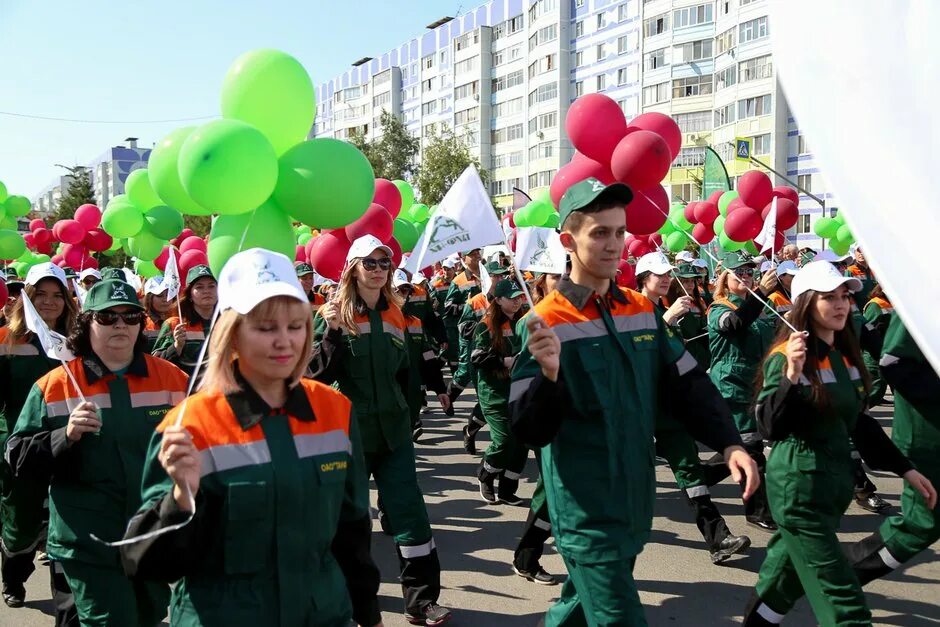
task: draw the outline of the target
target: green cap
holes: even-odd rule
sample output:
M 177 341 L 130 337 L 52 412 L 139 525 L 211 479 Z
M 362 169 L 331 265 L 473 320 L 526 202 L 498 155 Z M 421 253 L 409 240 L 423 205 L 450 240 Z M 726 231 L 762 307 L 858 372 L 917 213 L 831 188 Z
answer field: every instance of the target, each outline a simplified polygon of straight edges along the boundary
M 76 272 L 73 268 L 67 266 L 62 268 L 65 274 L 66 278 L 77 278 L 77 275 L 78 276 Z
M 504 275 L 509 273 L 509 269 L 503 266 L 499 262 L 493 261 L 488 263 L 484 266 L 488 274 L 492 276 Z
M 676 276 L 680 278 L 697 278 L 701 276 L 696 267 L 690 264 L 680 264 L 677 268 L 675 272 Z
M 315 273 L 311 265 L 303 262 L 300 262 L 295 264 L 296 275 L 299 277 L 309 275 Z
M 523 291 L 515 281 L 511 280 L 501 280 L 496 285 L 493 292 L 494 298 L 514 298 L 523 295 Z
M 113 267 L 108 267 L 102 270 L 101 269 L 102 280 L 113 280 L 126 281 L 126 276 L 122 269 Z
M 143 310 L 133 286 L 123 281 L 114 279 L 98 281 L 86 294 L 83 307 L 83 311 L 102 311 L 112 307 L 121 306 L 128 306 Z
M 810 250 L 810 251 L 803 252 L 800 256 L 801 266 L 805 265 L 813 261 L 817 254 L 815 251 Z
M 18 273 L 16 269 L 12 267 L 8 267 L 6 270 L 6 275 L 8 279 L 13 278 L 19 278 Z
M 622 183 L 616 183 L 606 186 L 596 178 L 588 178 L 571 186 L 562 197 L 559 206 L 560 226 L 564 226 L 566 219 L 574 212 L 579 211 L 589 206 L 601 197 L 614 201 L 620 202 L 625 205 L 631 202 L 633 198 L 633 194 L 630 188 Z
M 734 252 L 727 252 L 722 258 L 721 262 L 724 269 L 731 270 L 747 265 L 757 266 L 754 260 L 746 251 L 738 251 Z
M 202 265 L 197 265 L 190 269 L 187 274 L 186 281 L 186 287 L 188 287 L 201 277 L 208 277 L 214 280 L 215 278 L 208 266 Z

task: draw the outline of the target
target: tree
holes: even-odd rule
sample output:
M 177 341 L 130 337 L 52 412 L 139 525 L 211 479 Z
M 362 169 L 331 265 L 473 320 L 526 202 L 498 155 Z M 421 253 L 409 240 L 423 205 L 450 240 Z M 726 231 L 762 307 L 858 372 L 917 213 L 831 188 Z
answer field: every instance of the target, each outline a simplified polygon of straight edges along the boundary
M 61 198 L 54 217 L 54 221 L 72 219 L 77 208 L 84 204 L 95 204 L 96 200 L 93 188 L 89 169 L 82 166 L 67 167 L 62 166 L 71 173 L 69 179 L 69 186 Z
M 208 234 L 211 228 L 211 216 L 204 216 L 184 215 L 184 227 L 192 230 L 197 236 L 202 237 Z
M 419 140 L 411 135 L 400 118 L 383 109 L 380 118 L 380 126 L 383 134 L 379 139 L 372 141 L 366 139 L 364 131 L 359 129 L 352 132 L 349 141 L 361 151 L 371 163 L 376 177 L 390 180 L 403 179 L 412 179 L 417 171 L 415 160 L 419 147 Z
M 441 133 L 432 132 L 423 150 L 422 161 L 416 180 L 422 204 L 431 205 L 438 204 L 457 179 L 469 165 L 474 165 L 479 172 L 484 184 L 488 183 L 489 173 L 482 169 L 478 158 L 471 153 L 469 137 L 456 135 L 453 130 L 445 126 Z

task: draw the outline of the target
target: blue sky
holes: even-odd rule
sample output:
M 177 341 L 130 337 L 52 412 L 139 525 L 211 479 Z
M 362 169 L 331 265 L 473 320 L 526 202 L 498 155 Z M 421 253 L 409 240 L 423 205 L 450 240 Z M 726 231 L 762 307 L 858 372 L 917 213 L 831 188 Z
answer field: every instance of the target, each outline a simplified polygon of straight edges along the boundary
M 443 16 L 466 12 L 483 0 L 417 0 L 263 1 L 231 0 L 83 0 L 0 0 L 0 111 L 74 119 L 128 121 L 161 120 L 218 115 L 221 82 L 229 65 L 241 52 L 264 47 L 280 48 L 300 59 L 316 85 L 340 73 L 361 57 L 376 56 L 425 31 L 424 26 Z M 53 164 L 85 164 L 129 136 L 140 137 L 140 145 L 147 147 L 184 122 L 156 124 L 81 124 L 16 118 L 0 114 L 0 177 L 10 192 L 32 198 L 63 171 Z

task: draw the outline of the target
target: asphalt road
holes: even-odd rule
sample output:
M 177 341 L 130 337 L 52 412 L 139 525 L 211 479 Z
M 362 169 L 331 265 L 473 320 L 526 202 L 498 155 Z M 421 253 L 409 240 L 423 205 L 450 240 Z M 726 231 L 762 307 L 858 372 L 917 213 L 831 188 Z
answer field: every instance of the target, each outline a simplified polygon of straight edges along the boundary
M 495 627 L 533 626 L 560 592 L 560 586 L 545 587 L 530 583 L 515 575 L 510 566 L 513 550 L 521 532 L 528 508 L 487 505 L 478 495 L 475 473 L 480 458 L 464 454 L 459 433 L 472 404 L 468 395 L 457 404 L 457 417 L 450 419 L 434 414 L 424 416 L 425 438 L 417 448 L 418 468 L 444 572 L 441 603 L 455 610 L 452 625 Z M 712 565 L 689 511 L 667 467 L 661 462 L 657 469 L 658 494 L 652 539 L 637 562 L 635 574 L 650 626 L 724 627 L 739 624 L 762 562 L 769 534 L 745 526 L 738 488 L 727 482 L 711 490 L 733 533 L 749 535 L 754 542 L 749 554 L 718 566 Z M 904 571 L 867 586 L 866 594 L 877 625 L 916 627 L 940 624 L 940 545 L 916 558 Z M 376 521 L 372 552 L 382 571 L 381 604 L 386 627 L 406 625 L 397 577 L 397 560 L 392 539 L 382 534 Z M 37 570 L 28 583 L 27 608 L 12 610 L 0 604 L 0 626 L 25 627 L 52 625 L 46 570 Z M 843 521 L 841 539 L 845 542 L 860 539 L 878 527 L 881 517 L 852 505 Z M 872 473 L 881 495 L 897 507 L 903 482 L 889 475 Z M 811 625 L 816 623 L 804 600 L 788 617 L 784 625 Z M 550 545 L 542 562 L 548 572 L 564 575 L 563 562 Z M 531 457 L 519 495 L 529 497 L 534 487 L 534 461 Z M 891 408 L 875 412 L 887 427 Z M 489 438 L 485 428 L 478 440 L 482 450 Z

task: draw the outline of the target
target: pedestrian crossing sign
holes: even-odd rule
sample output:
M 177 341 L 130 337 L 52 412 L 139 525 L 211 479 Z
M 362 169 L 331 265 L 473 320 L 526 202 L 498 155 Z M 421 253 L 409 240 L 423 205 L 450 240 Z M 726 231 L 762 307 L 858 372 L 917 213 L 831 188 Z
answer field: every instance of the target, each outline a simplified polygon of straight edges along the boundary
M 752 140 L 749 138 L 745 138 L 735 137 L 735 159 L 739 161 L 744 161 L 746 162 L 750 160 L 751 150 L 751 144 Z

